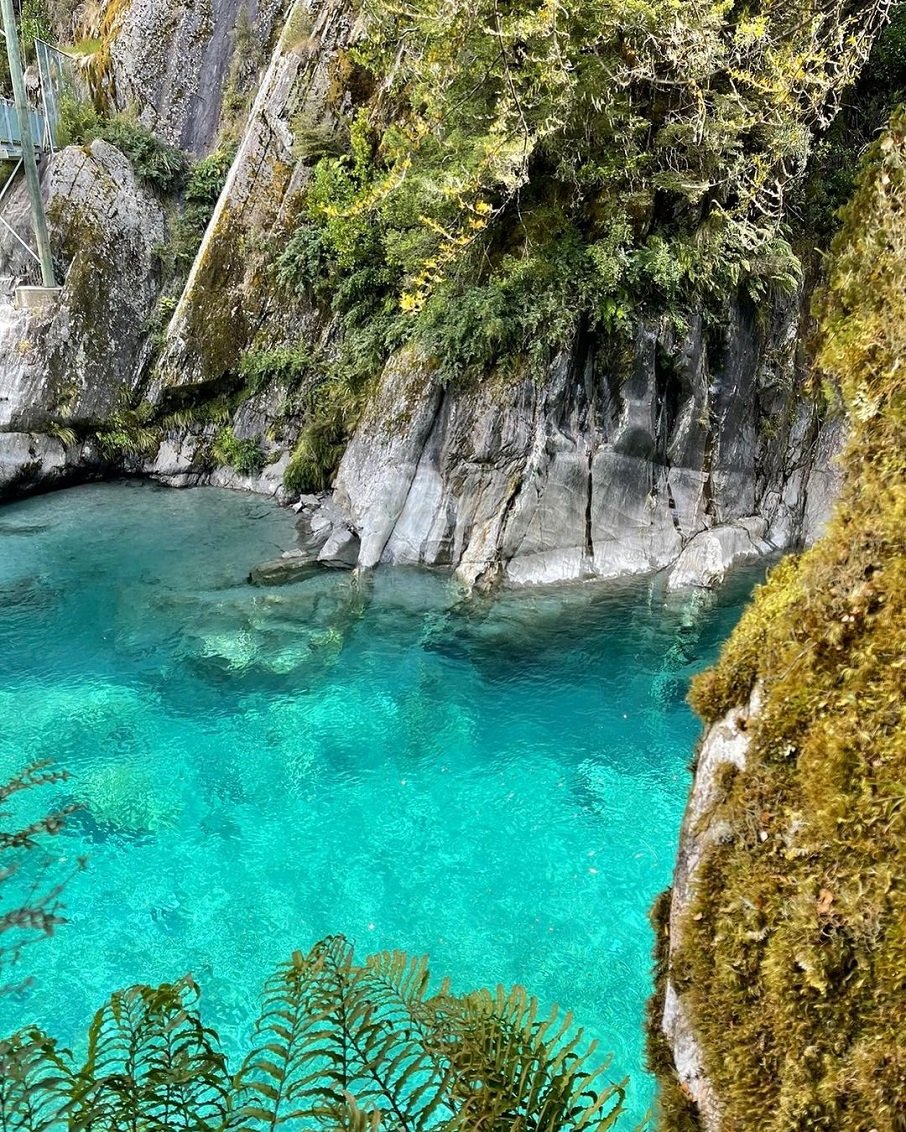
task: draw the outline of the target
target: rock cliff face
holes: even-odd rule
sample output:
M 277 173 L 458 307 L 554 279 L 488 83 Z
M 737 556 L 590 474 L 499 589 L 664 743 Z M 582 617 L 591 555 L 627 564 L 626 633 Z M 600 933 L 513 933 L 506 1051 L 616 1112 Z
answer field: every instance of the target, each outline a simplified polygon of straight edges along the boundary
M 231 76 L 237 82 L 251 77 L 263 61 L 285 6 L 280 0 L 130 0 L 110 47 L 113 102 L 122 109 L 139 108 L 140 119 L 159 135 L 193 153 L 202 154 L 212 147 L 220 122 L 225 84 Z
M 226 184 L 167 333 L 166 347 L 157 370 L 157 389 L 222 381 L 258 337 L 270 345 L 310 340 L 330 334 L 330 325 L 317 310 L 294 309 L 268 284 L 267 269 L 289 234 L 299 193 L 309 178 L 312 166 L 296 156 L 294 128 L 299 121 L 310 127 L 334 125 L 342 103 L 334 90 L 334 69 L 338 55 L 357 35 L 348 3 L 329 0 L 312 16 L 307 3 L 296 3 L 262 83 Z
M 614 359 L 589 340 L 555 363 L 543 385 L 528 379 L 479 389 L 444 389 L 408 358 L 390 366 L 342 461 L 334 497 L 362 541 L 359 564 L 368 568 L 382 562 L 451 566 L 469 583 L 500 578 L 511 584 L 551 583 L 659 570 L 681 559 L 674 576 L 675 584 L 709 584 L 720 579 L 730 563 L 815 537 L 831 495 L 829 460 L 839 440 L 834 426 L 822 424 L 797 385 L 792 358 L 777 361 L 776 343 L 790 340 L 789 316 L 779 312 L 767 327 L 757 328 L 753 312 L 741 303 L 730 307 L 718 342 L 697 323 L 679 340 L 652 325 L 640 327 L 628 356 Z
M 329 516 L 343 515 L 338 530 L 322 521 L 324 534 L 349 529 L 362 545 L 357 564 L 400 563 L 453 567 L 466 582 L 548 583 L 658 570 L 683 557 L 676 584 L 712 584 L 732 562 L 813 538 L 820 527 L 834 490 L 832 459 L 840 440 L 836 425 L 822 425 L 803 391 L 794 356 L 799 314 L 795 304 L 761 319 L 743 302 L 729 305 L 722 332 L 706 332 L 699 320 L 682 339 L 655 324 L 640 326 L 628 356 L 610 358 L 594 340 L 578 342 L 572 356 L 559 358 L 546 381 L 490 382 L 483 388 L 442 388 L 423 361 L 405 354 L 390 363 L 343 459 Z M 284 41 L 266 77 L 234 167 L 168 335 L 159 389 L 220 380 L 253 342 L 329 344 L 334 326 L 320 311 L 289 308 L 261 284 L 266 240 L 279 245 L 310 169 L 294 152 L 296 122 L 330 127 L 342 110 L 333 77 L 358 29 L 344 3 L 326 3 L 315 11 L 309 34 Z M 276 405 L 258 401 L 259 431 L 275 434 L 274 457 L 292 442 L 294 423 L 274 419 Z M 185 441 L 175 437 L 152 470 L 162 476 L 183 475 L 192 458 Z
M 617 355 L 587 334 L 552 365 L 546 382 L 493 380 L 480 387 L 441 386 L 426 363 L 406 353 L 390 362 L 342 461 L 332 502 L 314 523 L 321 536 L 306 541 L 316 558 L 342 543 L 342 559 L 369 568 L 383 562 L 450 567 L 468 584 L 539 584 L 651 571 L 674 565 L 673 585 L 714 585 L 732 562 L 814 538 L 834 492 L 833 457 L 840 441 L 838 425 L 819 420 L 795 357 L 798 307 L 757 312 L 742 300 L 729 302 L 720 331 L 695 318 L 683 336 L 653 320 L 637 327 L 633 341 Z M 50 326 L 6 308 L 0 326 L 5 344 L 0 378 L 6 399 L 0 426 L 22 438 L 54 423 L 99 421 L 125 402 L 183 406 L 235 386 L 239 362 L 250 348 L 306 345 L 329 351 L 337 330 L 329 312 L 283 299 L 271 282 L 272 261 L 287 239 L 311 167 L 297 147 L 298 128 L 331 131 L 348 106 L 348 49 L 361 32 L 346 2 L 295 3 L 251 112 L 232 170 L 152 371 L 147 368 L 147 320 L 156 299 L 155 247 L 165 239 L 164 207 L 137 183 L 124 159 L 103 143 L 58 155 L 45 179 L 57 225 L 56 241 L 72 264 L 63 301 Z M 110 47 L 116 99 L 137 103 L 147 124 L 196 152 L 210 146 L 242 12 L 257 18 L 256 36 L 267 39 L 281 5 L 251 0 L 165 5 L 132 0 Z M 267 462 L 262 476 L 210 469 L 211 426 L 172 426 L 145 471 L 175 485 L 210 481 L 281 494 L 281 478 L 305 417 L 275 386 L 247 398 L 228 422 L 237 440 L 258 443 Z M 9 441 L 8 479 L 19 485 L 15 463 L 28 453 L 29 483 L 42 482 L 39 462 L 22 440 Z M 52 462 L 91 467 L 97 454 L 81 447 L 64 455 L 51 429 Z M 91 281 L 91 254 L 103 267 Z M 8 273 L 22 275 L 24 264 L 10 262 Z

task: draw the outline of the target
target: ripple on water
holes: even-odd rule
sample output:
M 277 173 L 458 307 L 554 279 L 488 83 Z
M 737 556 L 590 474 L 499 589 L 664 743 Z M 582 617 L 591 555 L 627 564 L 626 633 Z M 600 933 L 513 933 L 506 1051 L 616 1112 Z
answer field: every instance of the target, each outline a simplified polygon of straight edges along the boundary
M 37 982 L 27 995 L 0 999 L 0 1029 L 37 1022 L 77 1047 L 91 1013 L 114 987 L 193 973 L 203 986 L 207 1014 L 233 1052 L 245 1044 L 260 982 L 272 964 L 329 933 L 343 931 L 364 951 L 394 946 L 428 954 L 457 987 L 522 981 L 545 1002 L 560 1001 L 614 1054 L 615 1072 L 633 1075 L 632 1111 L 642 1113 L 651 1093 L 642 1066 L 642 1014 L 649 988 L 651 900 L 669 879 L 697 725 L 683 702 L 690 675 L 709 661 L 736 618 L 755 572 L 700 609 L 668 603 L 650 583 L 537 592 L 466 603 L 440 575 L 395 569 L 358 584 L 348 575 L 326 574 L 294 587 L 267 592 L 244 585 L 250 567 L 293 544 L 292 516 L 259 499 L 207 489 L 177 493 L 127 483 L 86 487 L 5 508 L 0 539 L 0 775 L 36 758 L 54 758 L 74 775 L 56 799 L 84 804 L 55 849 L 91 860 L 66 893 L 71 924 L 35 953 Z

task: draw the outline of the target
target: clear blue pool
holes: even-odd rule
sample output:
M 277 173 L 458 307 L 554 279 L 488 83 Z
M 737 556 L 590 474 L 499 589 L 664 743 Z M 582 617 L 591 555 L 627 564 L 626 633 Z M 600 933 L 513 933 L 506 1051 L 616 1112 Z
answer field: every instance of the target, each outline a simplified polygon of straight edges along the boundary
M 264 974 L 292 951 L 338 931 L 350 936 L 362 952 L 390 947 L 430 953 L 436 973 L 452 975 L 457 987 L 521 981 L 543 1000 L 568 1006 L 614 1056 L 614 1074 L 631 1073 L 637 1116 L 651 1098 L 642 1067 L 642 1020 L 650 969 L 649 904 L 669 879 L 698 725 L 683 702 L 689 677 L 715 656 L 757 575 L 744 574 L 713 603 L 695 608 L 665 601 L 657 586 L 585 587 L 466 602 L 445 578 L 412 571 L 382 571 L 365 583 L 334 573 L 285 589 L 258 590 L 244 584 L 249 568 L 294 543 L 293 516 L 260 499 L 208 489 L 177 493 L 135 483 L 85 487 L 0 508 L 0 776 L 36 758 L 52 758 L 74 776 L 53 798 L 85 803 L 54 850 L 90 862 L 66 892 L 70 924 L 24 955 L 23 969 L 37 977 L 29 991 L 0 998 L 0 1031 L 35 1021 L 77 1048 L 91 1014 L 115 986 L 170 980 L 190 970 L 203 987 L 207 1016 L 231 1051 L 242 1048 Z

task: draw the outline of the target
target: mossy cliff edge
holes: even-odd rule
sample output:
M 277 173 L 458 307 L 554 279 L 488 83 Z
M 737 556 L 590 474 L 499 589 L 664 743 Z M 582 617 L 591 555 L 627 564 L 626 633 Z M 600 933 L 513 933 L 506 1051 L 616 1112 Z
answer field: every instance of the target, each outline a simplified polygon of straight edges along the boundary
M 761 1132 L 900 1132 L 906 1125 L 906 495 L 906 116 L 899 114 L 874 149 L 835 246 L 831 276 L 816 305 L 823 330 L 818 362 L 842 390 L 853 427 L 844 459 L 845 485 L 828 533 L 809 553 L 778 568 L 756 597 L 716 666 L 694 684 L 691 701 L 708 725 L 683 833 L 673 897 L 659 906 L 662 958 L 660 988 L 653 1006 L 652 1057 L 661 1080 L 664 1131 L 757 1129 Z

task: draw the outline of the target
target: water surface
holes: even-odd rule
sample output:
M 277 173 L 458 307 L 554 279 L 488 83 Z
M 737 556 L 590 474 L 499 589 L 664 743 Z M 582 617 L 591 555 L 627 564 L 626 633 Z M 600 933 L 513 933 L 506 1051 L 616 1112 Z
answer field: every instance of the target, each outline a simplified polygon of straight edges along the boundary
M 0 509 L 0 776 L 38 758 L 52 758 L 74 776 L 46 800 L 84 803 L 54 850 L 71 860 L 87 854 L 89 866 L 66 891 L 70 924 L 26 954 L 22 966 L 37 977 L 29 991 L 0 999 L 0 1031 L 36 1022 L 76 1048 L 92 1013 L 115 986 L 172 980 L 190 970 L 203 987 L 206 1016 L 232 1052 L 245 1044 L 260 983 L 274 964 L 330 933 L 343 932 L 362 952 L 394 947 L 430 954 L 435 972 L 452 975 L 456 988 L 521 981 L 543 1000 L 566 1005 L 614 1057 L 614 1072 L 633 1075 L 632 1111 L 640 1116 L 651 1096 L 642 1068 L 642 1016 L 650 978 L 649 905 L 669 880 L 698 726 L 684 702 L 689 677 L 715 657 L 757 573 L 741 574 L 716 602 L 696 607 L 665 601 L 658 583 L 581 587 L 468 602 L 444 577 L 405 569 L 379 572 L 369 582 L 331 573 L 285 589 L 259 590 L 244 584 L 250 567 L 294 544 L 292 516 L 265 500 L 211 489 L 173 492 L 138 483 L 79 488 Z

